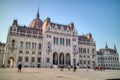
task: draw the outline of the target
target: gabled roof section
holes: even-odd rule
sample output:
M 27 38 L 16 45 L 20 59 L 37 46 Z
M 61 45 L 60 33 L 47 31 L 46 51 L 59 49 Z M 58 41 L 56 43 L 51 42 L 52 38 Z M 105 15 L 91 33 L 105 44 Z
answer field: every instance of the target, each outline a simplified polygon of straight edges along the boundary
M 88 41 L 93 41 L 93 39 L 91 33 L 84 35 L 79 35 L 78 37 L 78 41 L 85 41 L 90 42 Z

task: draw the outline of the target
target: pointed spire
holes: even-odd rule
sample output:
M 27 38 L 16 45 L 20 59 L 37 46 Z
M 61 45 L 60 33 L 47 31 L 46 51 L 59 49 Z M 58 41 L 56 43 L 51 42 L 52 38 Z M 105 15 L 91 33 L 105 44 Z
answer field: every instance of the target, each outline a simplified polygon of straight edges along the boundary
M 106 42 L 105 48 L 108 49 L 108 46 Z
M 114 49 L 117 50 L 116 47 L 115 43 L 114 45 Z
M 38 7 L 36 18 L 37 17 L 38 20 L 39 18 L 39 9 Z
M 17 20 L 14 20 L 12 26 L 18 26 Z

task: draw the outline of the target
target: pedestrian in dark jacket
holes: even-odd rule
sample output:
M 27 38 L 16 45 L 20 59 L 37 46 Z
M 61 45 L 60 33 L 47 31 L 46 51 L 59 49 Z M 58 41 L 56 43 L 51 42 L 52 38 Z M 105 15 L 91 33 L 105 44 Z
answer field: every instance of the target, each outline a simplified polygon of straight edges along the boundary
M 18 72 L 21 72 L 22 66 L 20 63 L 18 66 Z

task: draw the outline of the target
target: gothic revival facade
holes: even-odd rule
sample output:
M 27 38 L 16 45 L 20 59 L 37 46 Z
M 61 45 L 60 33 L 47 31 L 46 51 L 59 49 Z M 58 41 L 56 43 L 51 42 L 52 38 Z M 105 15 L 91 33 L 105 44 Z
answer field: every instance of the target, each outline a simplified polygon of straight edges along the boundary
M 91 69 L 100 64 L 96 61 L 99 60 L 96 54 L 96 44 L 91 34 L 81 35 L 78 36 L 77 31 L 73 23 L 66 25 L 55 23 L 50 20 L 50 18 L 46 18 L 43 22 L 40 18 L 39 12 L 38 10 L 36 17 L 29 25 L 30 26 L 20 26 L 17 21 L 18 20 L 14 20 L 12 26 L 9 27 L 7 38 L 5 47 L 5 51 L 3 63 L 7 67 L 16 67 L 19 65 L 17 64 L 22 64 L 23 67 L 50 67 L 51 65 L 55 67 L 59 66 L 57 65 L 62 65 L 66 66 L 68 65 L 77 66 L 81 68 L 85 68 L 89 66 Z
M 115 49 L 108 48 L 107 44 L 106 43 L 106 47 L 102 49 L 99 49 L 99 51 L 97 51 L 97 56 L 96 56 L 98 63 L 97 65 L 99 66 L 103 66 L 108 69 L 116 69 L 120 68 L 119 65 L 119 56 L 115 45 L 114 48 Z
M 17 20 L 14 20 L 12 25 L 9 29 L 6 42 L 5 53 L 5 60 L 4 64 L 8 67 L 17 67 L 18 64 L 22 64 L 23 67 L 49 67 L 52 65 L 54 66 L 62 64 L 63 65 L 73 65 L 73 62 L 75 65 L 78 61 L 78 59 L 77 54 L 75 58 L 74 53 L 76 53 L 78 44 L 78 40 L 77 31 L 76 31 L 73 23 L 71 23 L 68 25 L 59 24 L 51 22 L 50 18 L 45 19 L 43 23 L 41 19 L 40 21 L 39 11 L 38 11 L 35 19 L 30 23 L 28 27 L 18 25 L 18 24 Z
M 78 36 L 78 40 L 79 54 L 79 64 L 80 68 L 85 68 L 89 67 L 90 68 L 94 68 L 95 67 L 97 62 L 96 59 L 96 45 L 91 34 L 89 32 L 89 34 Z

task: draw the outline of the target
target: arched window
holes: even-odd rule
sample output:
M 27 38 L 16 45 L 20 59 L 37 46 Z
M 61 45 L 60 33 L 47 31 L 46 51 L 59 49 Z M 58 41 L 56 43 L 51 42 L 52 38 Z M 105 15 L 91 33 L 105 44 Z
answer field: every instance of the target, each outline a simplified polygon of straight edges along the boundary
M 58 64 L 58 55 L 59 54 L 55 53 L 53 55 L 53 64 L 56 65 Z
M 62 53 L 60 53 L 59 58 L 59 64 L 64 64 L 64 54 Z
M 66 54 L 66 65 L 70 65 L 70 54 Z

